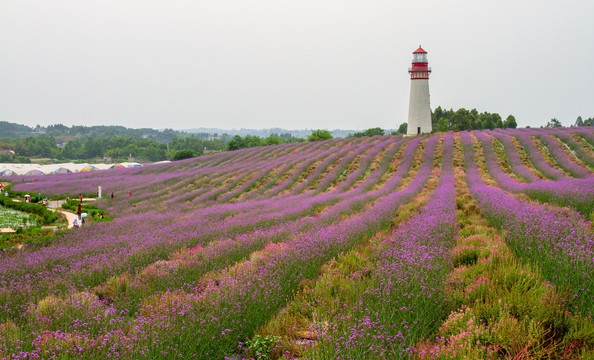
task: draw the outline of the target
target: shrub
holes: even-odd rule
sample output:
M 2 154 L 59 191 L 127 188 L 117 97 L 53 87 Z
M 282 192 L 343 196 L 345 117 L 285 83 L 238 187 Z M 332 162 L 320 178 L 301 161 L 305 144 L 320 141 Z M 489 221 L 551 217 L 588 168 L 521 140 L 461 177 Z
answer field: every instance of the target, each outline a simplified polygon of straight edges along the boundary
M 333 138 L 332 134 L 327 130 L 312 130 L 312 132 L 307 138 L 308 141 L 317 141 L 328 140 Z
M 83 204 L 81 208 L 82 212 L 86 213 L 93 217 L 100 214 L 105 216 L 105 210 L 101 209 L 94 205 L 87 204 Z M 71 199 L 62 204 L 63 209 L 72 211 L 76 212 L 78 209 L 78 205 L 81 203 L 77 200 L 72 200 Z
M 189 149 L 184 149 L 186 150 L 179 150 L 174 153 L 173 158 L 174 161 L 179 160 L 191 158 L 195 157 L 196 155 L 193 151 Z
M 15 202 L 10 198 L 4 197 L 0 197 L 0 205 L 9 208 L 32 214 L 38 215 L 41 218 L 40 221 L 41 224 L 51 224 L 59 219 L 59 215 L 49 210 L 45 207 L 41 205 L 31 203 L 21 202 Z

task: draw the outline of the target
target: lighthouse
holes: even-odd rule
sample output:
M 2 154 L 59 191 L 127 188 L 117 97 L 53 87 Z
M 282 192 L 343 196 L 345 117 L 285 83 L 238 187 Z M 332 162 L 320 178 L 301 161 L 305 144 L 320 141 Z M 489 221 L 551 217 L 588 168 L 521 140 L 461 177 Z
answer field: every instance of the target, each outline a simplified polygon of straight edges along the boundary
M 432 129 L 429 89 L 429 75 L 432 69 L 428 67 L 427 53 L 420 45 L 417 50 L 413 52 L 412 66 L 409 70 L 411 81 L 408 122 L 407 136 L 417 135 L 424 133 L 431 133 Z

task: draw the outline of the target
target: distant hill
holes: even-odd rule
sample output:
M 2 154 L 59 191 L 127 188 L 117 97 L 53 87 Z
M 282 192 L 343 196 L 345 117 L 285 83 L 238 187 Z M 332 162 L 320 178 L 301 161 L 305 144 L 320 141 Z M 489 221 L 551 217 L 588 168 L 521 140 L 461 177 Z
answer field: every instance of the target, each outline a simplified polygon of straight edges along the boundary
M 156 129 L 146 128 L 136 129 L 110 125 L 92 126 L 75 126 L 69 127 L 61 124 L 51 125 L 46 127 L 38 126 L 34 128 L 24 125 L 0 121 L 0 137 L 9 138 L 18 138 L 43 134 L 56 137 L 66 137 L 70 138 L 83 136 L 106 137 L 121 136 L 130 137 L 135 139 L 142 138 L 147 138 L 156 140 L 160 142 L 169 142 L 175 137 L 184 137 L 183 133 L 196 134 L 216 134 L 219 136 L 226 134 L 233 136 L 237 135 L 242 136 L 257 136 L 263 138 L 267 137 L 272 134 L 290 134 L 295 137 L 304 138 L 311 134 L 312 129 L 305 129 L 289 130 L 281 128 L 251 129 L 242 128 L 238 129 L 204 128 L 204 127 L 178 130 L 168 129 Z M 335 129 L 330 131 L 335 138 L 344 138 L 354 133 L 358 130 L 340 129 Z M 393 129 L 386 129 L 387 134 Z
M 295 137 L 304 138 L 311 134 L 312 129 L 307 129 L 289 130 L 281 128 L 253 129 L 248 129 L 244 128 L 238 129 L 234 129 L 206 128 L 202 127 L 200 128 L 194 128 L 181 130 L 190 133 L 195 133 L 226 134 L 233 136 L 237 135 L 242 136 L 258 136 L 263 138 L 273 134 L 284 134 L 288 133 Z M 334 138 L 344 138 L 356 132 L 356 130 L 349 130 L 335 129 L 330 131 Z M 390 128 L 387 132 L 391 131 Z
M 183 132 L 170 129 L 165 129 L 159 130 L 148 128 L 134 129 L 121 126 L 106 125 L 96 126 L 75 126 L 69 127 L 61 124 L 51 125 L 46 127 L 38 125 L 34 128 L 24 125 L 12 123 L 4 121 L 0 121 L 0 138 L 21 138 L 31 136 L 45 135 L 50 136 L 69 139 L 86 136 L 91 136 L 101 138 L 120 136 L 136 139 L 144 138 L 153 139 L 160 142 L 169 142 L 174 138 L 181 135 Z
M 27 126 L 19 124 L 11 123 L 4 121 L 0 121 L 0 137 L 23 137 L 31 135 L 33 131 L 33 129 Z

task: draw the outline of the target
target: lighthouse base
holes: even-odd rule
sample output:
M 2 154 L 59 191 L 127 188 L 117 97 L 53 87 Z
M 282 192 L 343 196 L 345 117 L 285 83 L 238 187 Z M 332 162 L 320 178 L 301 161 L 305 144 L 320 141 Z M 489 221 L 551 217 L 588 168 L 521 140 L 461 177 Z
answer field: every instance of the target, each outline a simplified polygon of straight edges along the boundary
M 429 88 L 428 79 L 413 79 L 411 82 L 410 96 L 408 121 L 407 136 L 413 136 L 432 132 L 431 111 L 430 107 Z

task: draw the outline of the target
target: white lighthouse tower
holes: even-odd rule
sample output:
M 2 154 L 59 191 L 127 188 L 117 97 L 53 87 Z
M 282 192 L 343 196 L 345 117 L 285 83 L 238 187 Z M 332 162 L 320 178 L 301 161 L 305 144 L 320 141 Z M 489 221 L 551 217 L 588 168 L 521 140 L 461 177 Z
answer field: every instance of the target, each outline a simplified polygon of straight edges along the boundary
M 413 53 L 412 67 L 409 70 L 411 81 L 409 109 L 407 135 L 410 136 L 425 133 L 431 133 L 432 129 L 429 89 L 428 79 L 432 69 L 428 67 L 427 52 L 420 47 Z

